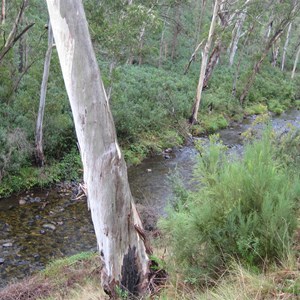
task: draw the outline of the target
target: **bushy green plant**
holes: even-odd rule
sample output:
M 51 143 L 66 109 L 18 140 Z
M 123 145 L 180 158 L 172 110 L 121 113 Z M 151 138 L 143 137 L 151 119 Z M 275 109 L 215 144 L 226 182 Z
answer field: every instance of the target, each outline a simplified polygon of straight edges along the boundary
M 127 140 L 130 142 L 135 142 L 141 134 L 152 131 L 163 132 L 163 128 L 167 128 L 178 119 L 183 117 L 187 118 L 190 111 L 191 101 L 194 95 L 194 89 L 187 77 L 181 76 L 151 67 L 126 66 L 115 71 L 115 81 L 111 103 L 118 135 L 123 140 Z
M 229 262 L 234 258 L 253 266 L 259 267 L 265 264 L 278 261 L 285 258 L 291 249 L 291 240 L 296 224 L 297 217 L 295 209 L 295 204 L 300 195 L 298 178 L 292 177 L 285 164 L 280 164 L 275 149 L 271 132 L 267 131 L 263 135 L 261 140 L 247 145 L 242 159 L 227 157 L 224 145 L 219 142 L 216 136 L 212 136 L 208 147 L 200 146 L 199 150 L 201 154 L 195 170 L 194 179 L 196 186 L 196 190 L 188 193 L 183 193 L 173 208 L 169 210 L 167 219 L 161 221 L 161 226 L 166 234 L 174 252 L 175 259 L 191 277 L 204 279 L 203 274 L 212 276 L 227 267 Z
M 295 88 L 290 78 L 286 78 L 284 73 L 281 72 L 280 69 L 273 67 L 265 62 L 260 72 L 256 76 L 255 81 L 253 87 L 249 90 L 248 101 L 254 103 L 256 102 L 265 103 L 271 100 L 274 101 L 274 100 L 279 101 L 280 104 L 286 108 L 290 107 L 291 103 L 295 98 Z M 244 80 L 246 81 L 248 77 L 244 73 Z M 239 85 L 243 88 L 243 83 Z

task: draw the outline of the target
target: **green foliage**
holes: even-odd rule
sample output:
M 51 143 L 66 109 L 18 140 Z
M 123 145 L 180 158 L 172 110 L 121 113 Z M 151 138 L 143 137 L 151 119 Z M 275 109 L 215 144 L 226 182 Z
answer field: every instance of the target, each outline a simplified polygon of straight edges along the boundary
M 97 254 L 93 252 L 82 252 L 75 255 L 61 259 L 58 259 L 51 262 L 47 265 L 46 269 L 44 269 L 41 273 L 47 277 L 54 277 L 56 276 L 62 272 L 64 268 L 74 265 L 81 262 L 82 261 L 86 261 L 93 260 Z
M 260 115 L 265 114 L 268 110 L 268 108 L 263 104 L 254 104 L 247 106 L 245 109 L 245 114 L 248 115 Z
M 77 150 L 73 149 L 69 153 L 65 155 L 61 161 L 53 163 L 52 165 L 46 166 L 43 168 L 38 168 L 27 166 L 25 166 L 18 168 L 13 172 L 11 171 L 8 175 L 4 177 L 0 184 L 0 198 L 8 196 L 13 193 L 18 192 L 36 187 L 41 187 L 43 188 L 55 183 L 62 181 L 66 181 L 79 180 L 82 176 L 82 168 L 81 159 L 79 154 Z
M 247 145 L 242 159 L 228 157 L 225 151 L 226 149 L 216 136 L 211 136 L 209 147 L 199 145 L 200 154 L 194 176 L 194 180 L 197 185 L 194 192 L 177 194 L 178 199 L 174 207 L 169 210 L 168 218 L 161 221 L 161 226 L 166 233 L 174 252 L 175 259 L 184 269 L 190 278 L 204 279 L 204 274 L 212 276 L 220 272 L 229 266 L 230 261 L 235 258 L 251 266 L 261 267 L 266 264 L 286 258 L 291 249 L 291 239 L 296 226 L 297 216 L 295 209 L 296 200 L 300 197 L 299 180 L 297 176 L 292 176 L 286 164 L 280 164 L 274 145 L 274 140 L 270 131 L 266 131 L 261 140 Z
M 183 117 L 187 118 L 190 108 L 190 100 L 193 96 L 193 89 L 187 77 L 173 74 L 162 70 L 148 67 L 125 66 L 127 67 L 118 68 L 115 72 L 115 83 L 111 101 L 112 109 L 115 120 L 118 135 L 123 141 L 127 141 L 133 143 L 137 140 L 139 136 L 148 132 L 158 132 L 163 133 L 164 129 L 167 129 Z
M 289 77 L 286 78 L 284 73 L 283 73 L 278 69 L 271 66 L 264 64 L 262 69 L 257 75 L 253 86 L 250 90 L 248 97 L 248 101 L 252 103 L 254 102 L 268 103 L 270 100 L 273 101 L 275 100 L 279 102 L 282 107 L 287 108 L 290 106 L 295 97 L 295 93 L 293 84 Z M 247 79 L 247 76 L 244 77 Z

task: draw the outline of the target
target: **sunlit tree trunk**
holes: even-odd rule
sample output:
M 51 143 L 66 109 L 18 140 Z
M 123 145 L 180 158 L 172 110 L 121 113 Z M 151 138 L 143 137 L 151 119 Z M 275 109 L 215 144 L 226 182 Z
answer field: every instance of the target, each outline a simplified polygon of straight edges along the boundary
M 295 59 L 293 68 L 291 76 L 292 79 L 294 79 L 297 66 L 299 60 L 300 52 L 300 46 L 298 46 L 298 51 L 297 51 Z
M 281 69 L 283 72 L 285 65 L 285 61 L 286 57 L 287 49 L 289 43 L 291 30 L 292 26 L 292 22 L 291 22 L 288 27 L 286 39 L 283 50 L 282 61 L 281 65 Z
M 246 18 L 247 13 L 247 9 L 245 8 L 240 14 L 238 18 L 233 31 L 231 44 L 230 46 L 229 65 L 231 66 L 233 65 L 235 56 L 238 48 L 238 44 L 240 39 L 242 35 L 242 28 Z M 247 0 L 244 5 L 249 4 L 247 3 L 251 0 Z
M 148 286 L 149 261 L 143 235 L 142 225 L 133 201 L 128 182 L 126 164 L 117 142 L 114 124 L 95 55 L 92 45 L 81 0 L 47 0 L 51 23 L 65 83 L 71 106 L 84 170 L 84 180 L 87 189 L 88 203 L 91 213 L 100 255 L 104 265 L 102 271 L 102 284 L 107 292 L 116 297 L 116 285 L 134 294 L 142 294 Z
M 212 18 L 210 26 L 209 34 L 207 40 L 203 53 L 201 66 L 199 79 L 197 89 L 196 96 L 193 107 L 192 112 L 192 114 L 189 120 L 191 124 L 195 124 L 197 121 L 197 117 L 200 105 L 201 98 L 202 94 L 203 86 L 205 78 L 205 74 L 207 66 L 208 61 L 208 57 L 211 46 L 213 35 L 215 30 L 216 22 L 217 15 L 219 10 L 220 0 L 216 0 L 214 4 L 214 6 Z
M 37 165 L 41 167 L 44 165 L 45 159 L 43 149 L 43 122 L 45 106 L 47 88 L 49 73 L 51 57 L 53 44 L 53 34 L 50 21 L 48 24 L 48 46 L 45 57 L 44 66 L 43 76 L 42 81 L 40 94 L 40 98 L 38 114 L 36 125 L 35 144 L 35 157 Z

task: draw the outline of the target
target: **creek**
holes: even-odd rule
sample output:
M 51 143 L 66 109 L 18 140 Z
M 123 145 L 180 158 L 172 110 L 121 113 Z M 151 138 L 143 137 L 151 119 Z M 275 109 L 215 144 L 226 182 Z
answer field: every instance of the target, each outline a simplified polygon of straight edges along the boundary
M 10 281 L 22 278 L 44 268 L 49 261 L 62 257 L 72 255 L 83 251 L 96 250 L 96 241 L 90 215 L 84 198 L 72 200 L 77 192 L 75 184 L 68 187 L 62 186 L 58 188 L 48 190 L 36 191 L 0 200 L 0 288 L 5 286 Z M 169 174 L 177 171 L 188 185 L 197 156 L 197 152 L 192 144 L 175 149 L 170 153 L 165 153 L 146 159 L 138 166 L 128 168 L 128 174 L 132 193 L 137 203 L 155 210 L 158 215 L 162 215 L 168 202 L 172 197 L 172 192 Z M 229 128 L 219 131 L 222 141 L 233 151 L 242 151 L 242 138 L 241 133 L 248 129 L 255 117 L 246 118 L 242 123 L 233 123 Z M 300 129 L 300 111 L 293 110 L 272 119 L 273 128 L 278 132 L 284 131 L 289 123 Z M 19 205 L 23 201 L 23 205 Z

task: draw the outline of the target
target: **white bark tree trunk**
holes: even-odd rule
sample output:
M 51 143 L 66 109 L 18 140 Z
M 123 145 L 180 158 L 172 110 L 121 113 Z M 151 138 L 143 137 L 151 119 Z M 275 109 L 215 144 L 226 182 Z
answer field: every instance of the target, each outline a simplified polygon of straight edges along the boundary
M 1 13 L 1 24 L 3 25 L 5 24 L 6 16 L 6 0 L 2 0 Z
M 246 18 L 247 10 L 243 10 L 238 18 L 237 22 L 236 22 L 234 30 L 230 48 L 230 52 L 229 65 L 232 66 L 233 64 L 237 49 L 238 49 L 238 44 L 242 34 L 242 28 Z M 250 1 L 246 1 L 246 5 L 248 2 Z
M 280 39 L 278 39 L 277 44 L 276 42 L 273 46 L 272 55 L 272 66 L 275 67 L 276 67 L 278 59 L 279 53 L 280 43 Z
M 292 21 L 289 25 L 287 32 L 286 40 L 284 45 L 282 58 L 281 69 L 283 71 L 284 71 L 285 63 L 286 56 L 288 44 L 289 44 L 291 30 L 292 26 Z
M 297 51 L 295 59 L 293 68 L 291 76 L 292 79 L 294 79 L 297 66 L 299 60 L 300 52 L 300 47 L 299 45 L 298 51 Z
M 53 44 L 53 34 L 51 24 L 49 21 L 48 26 L 48 46 L 45 57 L 44 66 L 43 76 L 42 81 L 40 94 L 40 98 L 38 114 L 36 125 L 35 144 L 35 156 L 36 162 L 40 167 L 44 165 L 45 159 L 43 149 L 43 122 L 45 106 L 47 88 L 49 73 L 51 57 Z
M 148 285 L 149 261 L 142 232 L 142 225 L 134 204 L 128 182 L 126 165 L 117 142 L 115 128 L 90 37 L 83 7 L 81 0 L 47 0 L 47 3 L 58 53 L 65 83 L 71 106 L 84 169 L 84 180 L 87 188 L 88 204 L 91 212 L 99 250 L 104 266 L 102 272 L 102 284 L 107 292 L 114 296 L 116 295 L 116 285 L 134 294 L 139 294 L 144 292 Z
M 201 66 L 199 78 L 197 89 L 196 96 L 193 107 L 192 114 L 189 120 L 191 124 L 195 124 L 197 121 L 197 117 L 200 105 L 203 87 L 205 76 L 206 69 L 208 61 L 208 57 L 211 46 L 213 35 L 215 30 L 216 22 L 217 15 L 219 10 L 220 0 L 215 0 L 212 18 L 210 26 L 209 34 L 204 49 L 203 53 Z

